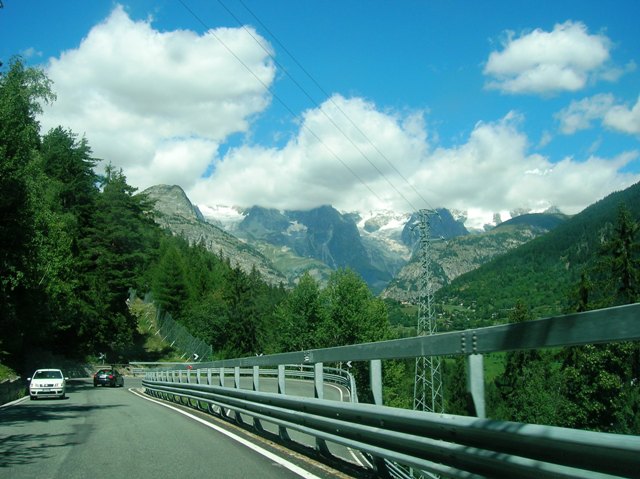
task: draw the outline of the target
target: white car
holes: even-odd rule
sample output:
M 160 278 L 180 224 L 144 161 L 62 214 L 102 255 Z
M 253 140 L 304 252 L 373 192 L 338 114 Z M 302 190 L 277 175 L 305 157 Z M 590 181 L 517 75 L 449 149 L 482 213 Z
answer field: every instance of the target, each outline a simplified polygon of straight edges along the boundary
M 66 382 L 69 377 L 65 377 L 60 369 L 39 369 L 34 372 L 33 377 L 28 378 L 29 383 L 29 391 L 30 399 L 34 400 L 38 398 L 43 398 L 50 397 L 64 399 L 66 396 Z

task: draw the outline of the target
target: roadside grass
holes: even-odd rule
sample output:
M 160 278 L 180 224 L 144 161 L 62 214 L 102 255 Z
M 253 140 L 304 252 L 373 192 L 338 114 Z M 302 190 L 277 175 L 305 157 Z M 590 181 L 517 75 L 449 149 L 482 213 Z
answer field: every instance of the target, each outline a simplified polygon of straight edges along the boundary
M 11 368 L 1 363 L 0 364 L 0 382 L 9 381 L 16 379 L 16 378 L 20 376 Z
M 176 350 L 167 342 L 162 337 L 158 332 L 159 329 L 156 323 L 156 319 L 157 311 L 155 305 L 150 303 L 144 303 L 141 299 L 137 298 L 129 306 L 130 312 L 137 318 L 137 332 L 134 344 L 130 349 L 125 352 L 129 360 L 146 361 L 182 361 L 180 353 Z

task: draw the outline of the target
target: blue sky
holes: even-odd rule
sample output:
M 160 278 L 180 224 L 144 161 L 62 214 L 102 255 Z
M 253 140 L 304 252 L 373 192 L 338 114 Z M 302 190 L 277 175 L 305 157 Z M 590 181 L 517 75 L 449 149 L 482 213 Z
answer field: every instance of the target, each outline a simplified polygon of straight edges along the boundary
M 86 136 L 96 156 L 123 168 L 131 184 L 142 189 L 157 183 L 179 184 L 199 204 L 307 208 L 329 203 L 345 211 L 389 208 L 402 211 L 441 206 L 463 210 L 479 221 L 517 209 L 541 210 L 552 205 L 572 214 L 612 192 L 640 181 L 640 36 L 637 32 L 640 1 L 601 2 L 590 1 L 535 2 L 531 1 L 324 1 L 184 0 L 113 2 L 4 0 L 0 15 L 0 59 L 7 65 L 11 56 L 19 53 L 31 65 L 43 67 L 52 80 L 59 99 L 40 118 L 44 130 L 60 124 Z

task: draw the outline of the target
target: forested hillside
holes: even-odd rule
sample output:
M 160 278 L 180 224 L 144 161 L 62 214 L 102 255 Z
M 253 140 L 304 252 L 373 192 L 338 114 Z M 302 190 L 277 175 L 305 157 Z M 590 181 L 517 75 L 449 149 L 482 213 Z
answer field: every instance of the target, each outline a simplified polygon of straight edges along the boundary
M 440 324 L 447 329 L 459 329 L 508 322 L 526 321 L 561 312 L 578 312 L 639 302 L 640 295 L 640 184 L 626 190 L 612 194 L 546 235 L 531 242 L 454 281 L 452 285 L 438 292 Z M 635 434 L 640 433 L 640 344 L 636 342 L 616 343 L 540 351 L 521 351 L 495 355 L 490 360 L 493 369 L 487 388 L 488 413 L 490 417 L 528 423 L 549 424 L 575 428 Z M 462 361 L 448 362 L 448 412 L 468 413 L 461 384 L 464 377 Z
M 54 100 L 49 81 L 41 71 L 25 67 L 17 58 L 0 78 L 0 236 L 0 323 L 3 359 L 20 370 L 27 358 L 43 350 L 76 357 L 105 350 L 115 351 L 131 343 L 136 326 L 128 312 L 125 300 L 129 288 L 146 284 L 148 266 L 154 261 L 160 234 L 148 215 L 150 205 L 144 197 L 136 196 L 121 172 L 107 165 L 102 176 L 93 173 L 97 162 L 87 141 L 61 126 L 42 135 L 36 118 L 42 103 Z
M 200 338 L 213 346 L 214 356 L 220 358 L 318 348 L 388 339 L 399 333 L 390 327 L 387 304 L 375 296 L 358 274 L 346 268 L 332 272 L 324 288 L 308 274 L 303 275 L 292 290 L 266 283 L 256 269 L 247 272 L 227 258 L 161 229 L 154 220 L 151 200 L 128 185 L 123 173 L 93 157 L 89 142 L 62 126 L 42 133 L 37 119 L 42 103 L 55 100 L 45 74 L 14 59 L 0 77 L 0 362 L 28 375 L 34 358 L 52 354 L 84 360 L 103 352 L 120 363 L 132 359 L 138 326 L 127 305 L 130 289 L 153 293 L 158 305 Z M 510 321 L 524 321 L 563 311 L 580 311 L 636 302 L 640 299 L 640 184 L 609 196 L 547 234 L 457 279 L 437 293 L 440 329 L 461 329 Z M 488 361 L 494 366 L 487 385 L 489 416 L 497 418 L 619 432 L 640 432 L 640 348 L 636 342 L 556 350 L 506 353 Z M 400 406 L 411 406 L 413 364 L 399 361 L 385 363 L 385 403 Z M 467 414 L 463 360 L 445 360 L 445 400 L 447 412 Z M 355 363 L 352 370 L 358 382 L 360 399 L 366 399 L 367 364 Z M 398 323 L 409 324 L 395 304 L 391 314 Z
M 486 325 L 507 321 L 508 313 L 519 299 L 531 308 L 534 317 L 554 315 L 574 309 L 575 296 L 582 274 L 590 270 L 593 277 L 593 268 L 600 263 L 604 254 L 603 247 L 613 234 L 620 207 L 625 207 L 631 221 L 640 221 L 640 183 L 625 190 L 614 193 L 587 208 L 577 215 L 561 224 L 545 235 L 535 239 L 458 278 L 436 293 L 437 302 L 457 308 L 445 308 L 450 314 L 445 314 L 448 322 L 459 322 L 460 318 L 470 319 L 472 324 Z M 593 304 L 612 305 L 608 298 L 611 294 L 605 285 L 600 285 L 591 292 Z
M 34 358 L 56 355 L 82 359 L 94 357 L 103 351 L 112 360 L 127 361 L 136 339 L 137 325 L 126 304 L 130 288 L 143 292 L 151 291 L 160 306 L 199 337 L 213 345 L 214 355 L 220 358 L 385 339 L 390 335 L 385 303 L 374 297 L 360 276 L 346 269 L 334 272 L 324 290 L 310 277 L 303 277 L 294 291 L 266 284 L 256 270 L 247 273 L 228 259 L 162 230 L 153 220 L 153 203 L 128 184 L 123 173 L 106 164 L 101 175 L 95 173 L 99 160 L 93 157 L 89 142 L 61 126 L 43 134 L 36 118 L 44 102 L 55 101 L 50 82 L 40 70 L 26 67 L 18 57 L 0 77 L 0 315 L 0 362 L 28 375 Z

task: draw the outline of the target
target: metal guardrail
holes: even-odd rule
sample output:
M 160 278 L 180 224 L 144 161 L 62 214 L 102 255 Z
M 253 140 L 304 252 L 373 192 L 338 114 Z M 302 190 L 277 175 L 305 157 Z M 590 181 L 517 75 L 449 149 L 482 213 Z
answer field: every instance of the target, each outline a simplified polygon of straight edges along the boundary
M 640 436 L 612 434 L 571 429 L 398 409 L 382 406 L 382 360 L 434 355 L 465 355 L 468 359 L 470 386 L 478 411 L 483 413 L 484 407 L 481 353 L 629 340 L 640 340 L 640 304 L 625 306 L 520 323 L 376 343 L 214 362 L 213 367 L 242 369 L 250 366 L 254 372 L 265 366 L 278 366 L 279 378 L 283 377 L 284 363 L 313 364 L 316 398 L 305 398 L 248 390 L 216 384 L 215 376 L 207 372 L 205 381 L 198 383 L 180 382 L 175 373 L 148 372 L 143 384 L 148 393 L 165 399 L 181 401 L 227 418 L 232 410 L 237 421 L 242 413 L 253 417 L 256 429 L 261 430 L 261 420 L 277 424 L 282 432 L 289 429 L 304 432 L 315 437 L 319 451 L 326 453 L 326 440 L 371 454 L 381 476 L 389 473 L 382 459 L 446 477 L 461 478 L 480 477 L 573 478 L 637 477 L 640 466 Z M 324 378 L 323 362 L 371 361 L 371 386 L 376 404 L 352 404 L 323 400 L 321 391 Z
M 160 306 L 155 304 L 151 293 L 146 293 L 143 300 L 143 304 L 154 304 L 155 306 L 155 318 L 153 322 L 145 316 L 147 321 L 151 324 L 156 326 L 156 333 L 173 348 L 182 352 L 182 358 L 188 358 L 202 361 L 212 357 L 212 346 L 198 338 L 196 338 L 181 324 L 175 321 L 170 314 L 161 310 Z M 137 298 L 137 291 L 134 289 L 130 289 L 128 303 L 133 304 Z
M 237 387 L 240 377 L 250 377 L 255 381 L 261 378 L 275 378 L 281 381 L 288 379 L 314 380 L 316 375 L 313 366 L 305 365 L 282 365 L 278 368 L 241 368 L 237 366 L 233 368 L 208 367 L 208 363 L 170 363 L 181 368 L 180 369 L 162 368 L 157 367 L 152 370 L 141 368 L 133 368 L 134 375 L 147 376 L 148 372 L 154 377 L 181 383 L 195 383 L 199 384 L 204 381 L 210 382 L 212 377 L 220 378 L 219 385 L 225 385 L 225 378 L 232 377 Z M 352 374 L 345 370 L 339 368 L 323 367 L 323 382 L 341 386 L 349 392 L 349 402 L 357 402 L 357 390 L 355 380 Z M 138 362 L 132 364 L 141 365 L 145 363 Z M 159 363 L 146 363 L 147 364 L 159 365 Z

